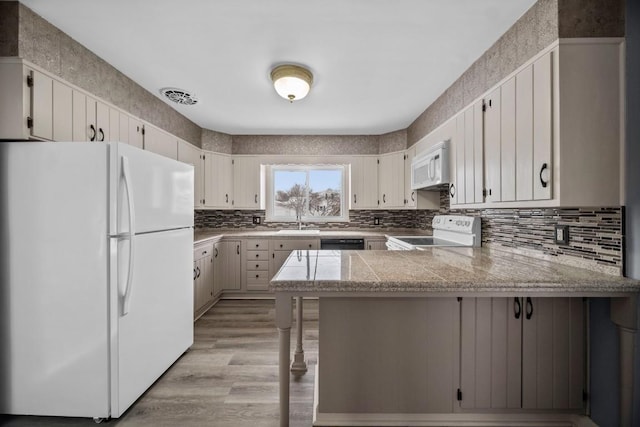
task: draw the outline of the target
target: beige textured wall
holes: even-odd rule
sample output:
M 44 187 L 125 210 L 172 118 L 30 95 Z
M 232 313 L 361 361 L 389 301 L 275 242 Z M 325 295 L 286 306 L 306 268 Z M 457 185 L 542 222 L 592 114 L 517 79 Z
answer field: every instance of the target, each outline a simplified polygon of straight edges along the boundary
M 589 37 L 623 37 L 625 34 L 625 1 L 623 0 L 559 0 L 559 11 L 558 15 L 559 37 L 564 38 Z M 625 0 L 627 1 L 639 1 L 637 0 Z
M 379 150 L 379 154 L 381 154 L 403 150 L 407 148 L 407 133 L 406 129 L 397 131 L 381 135 L 378 138 Z
M 221 153 L 232 154 L 232 136 L 228 134 L 223 133 L 207 129 L 202 129 L 202 143 L 201 147 L 202 149 Z
M 140 86 L 83 46 L 25 6 L 16 2 L 0 2 L 3 10 L 18 6 L 19 23 L 17 39 L 18 43 L 18 56 L 30 61 L 69 82 L 76 85 L 124 110 L 200 147 L 201 143 L 201 128 Z
M 366 154 L 379 154 L 378 136 L 361 135 L 347 136 L 315 135 L 233 135 L 233 154 L 255 154 L 276 155 L 280 154 L 301 155 L 333 155 Z
M 18 41 L 19 9 L 17 2 L 0 2 L 0 56 L 18 56 Z

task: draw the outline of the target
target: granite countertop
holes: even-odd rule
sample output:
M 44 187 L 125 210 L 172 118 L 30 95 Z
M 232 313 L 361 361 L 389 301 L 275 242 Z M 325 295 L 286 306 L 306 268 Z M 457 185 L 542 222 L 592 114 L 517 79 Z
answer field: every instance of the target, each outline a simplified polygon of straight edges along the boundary
M 408 229 L 385 229 L 381 230 L 359 229 L 320 229 L 319 233 L 309 234 L 296 234 L 296 230 L 291 230 L 290 234 L 286 232 L 282 233 L 278 230 L 268 229 L 196 229 L 194 232 L 194 243 L 200 243 L 210 239 L 224 237 L 251 238 L 296 238 L 300 239 L 307 238 L 311 239 L 316 238 L 338 237 L 341 238 L 383 238 L 387 235 L 427 235 L 426 230 Z
M 270 289 L 277 292 L 289 292 L 294 294 L 351 293 L 405 293 L 474 294 L 478 295 L 494 293 L 505 294 L 532 294 L 602 296 L 640 292 L 640 282 L 623 277 L 605 274 L 490 248 L 440 248 L 428 248 L 423 251 L 336 251 L 328 250 L 294 251 L 271 282 Z

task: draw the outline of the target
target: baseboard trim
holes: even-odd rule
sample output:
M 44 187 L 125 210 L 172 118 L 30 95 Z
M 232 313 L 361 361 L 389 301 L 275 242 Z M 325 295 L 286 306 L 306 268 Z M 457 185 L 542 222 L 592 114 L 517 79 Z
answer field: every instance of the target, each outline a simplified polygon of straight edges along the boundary
M 318 413 L 316 401 L 314 403 L 314 411 L 313 426 L 345 426 L 387 426 L 398 427 L 402 426 L 441 427 L 484 427 L 489 426 L 506 427 L 598 427 L 589 417 L 572 414 L 533 414 L 529 413 L 509 414 L 482 414 L 476 413 L 454 414 L 352 414 Z

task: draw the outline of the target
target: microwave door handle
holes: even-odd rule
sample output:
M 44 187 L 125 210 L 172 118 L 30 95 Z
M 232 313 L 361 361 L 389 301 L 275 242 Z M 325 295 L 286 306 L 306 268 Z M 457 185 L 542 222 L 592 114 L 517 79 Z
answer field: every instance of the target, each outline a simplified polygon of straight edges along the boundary
M 130 305 L 133 280 L 134 253 L 135 245 L 135 220 L 134 201 L 132 191 L 128 157 L 122 156 L 122 172 L 128 204 L 128 211 L 129 217 L 128 221 L 129 229 L 128 235 L 129 245 L 128 270 L 127 279 L 123 301 L 123 307 L 122 314 L 123 316 L 127 315 L 130 309 Z

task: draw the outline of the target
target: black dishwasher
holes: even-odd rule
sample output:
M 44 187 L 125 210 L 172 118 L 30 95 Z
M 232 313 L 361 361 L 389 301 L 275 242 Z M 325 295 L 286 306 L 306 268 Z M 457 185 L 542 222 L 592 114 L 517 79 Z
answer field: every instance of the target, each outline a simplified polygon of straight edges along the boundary
M 325 249 L 356 250 L 363 250 L 365 247 L 364 243 L 364 239 L 321 239 L 321 249 Z

